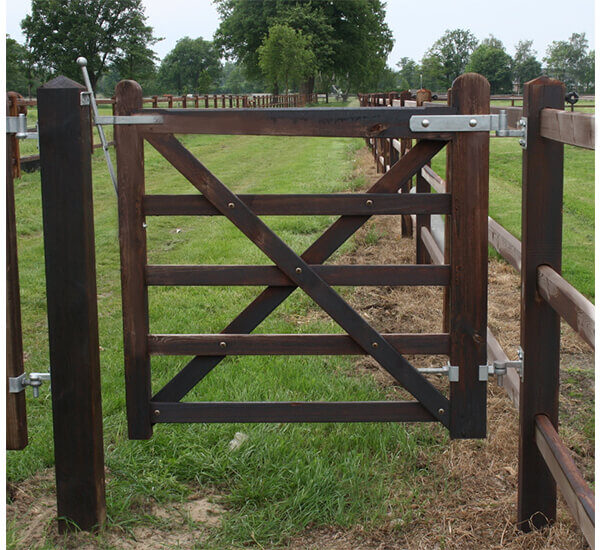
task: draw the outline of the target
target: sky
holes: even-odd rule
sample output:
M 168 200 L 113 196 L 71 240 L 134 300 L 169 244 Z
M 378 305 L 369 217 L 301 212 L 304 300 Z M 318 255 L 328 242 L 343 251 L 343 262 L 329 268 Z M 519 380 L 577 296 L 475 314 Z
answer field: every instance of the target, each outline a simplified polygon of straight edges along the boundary
M 462 28 L 471 30 L 480 41 L 491 34 L 502 40 L 509 54 L 513 54 L 515 45 L 519 40 L 532 39 L 540 60 L 545 54 L 548 45 L 555 40 L 566 40 L 574 32 L 585 32 L 593 48 L 595 43 L 594 24 L 594 0 L 580 0 L 575 3 L 558 0 L 504 0 L 494 3 L 484 0 L 437 0 L 426 3 L 400 0 L 388 0 L 386 20 L 393 34 L 395 44 L 387 62 L 393 68 L 402 57 L 408 57 L 419 61 L 432 43 L 448 29 Z M 148 22 L 155 29 L 155 35 L 165 38 L 154 47 L 161 59 L 174 47 L 178 39 L 185 37 L 211 39 L 219 23 L 218 14 L 211 0 L 144 0 Z M 30 10 L 31 2 L 27 0 L 6 1 L 6 33 L 20 42 L 25 41 L 20 29 L 20 22 Z

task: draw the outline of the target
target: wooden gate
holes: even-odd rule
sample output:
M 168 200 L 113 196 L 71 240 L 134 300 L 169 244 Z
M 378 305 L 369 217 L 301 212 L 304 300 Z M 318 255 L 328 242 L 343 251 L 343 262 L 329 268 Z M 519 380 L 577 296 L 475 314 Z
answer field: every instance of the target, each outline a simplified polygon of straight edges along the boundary
M 455 81 L 449 106 L 412 108 L 193 110 L 143 109 L 142 90 L 133 80 L 120 82 L 116 91 L 116 115 L 161 115 L 162 123 L 115 126 L 118 178 L 127 408 L 130 439 L 148 439 L 155 423 L 192 422 L 299 422 L 438 421 L 448 428 L 452 438 L 477 438 L 486 436 L 486 383 L 478 380 L 478 366 L 486 363 L 488 169 L 489 133 L 483 132 L 463 134 L 413 133 L 408 129 L 411 115 L 470 113 L 489 113 L 489 84 L 480 75 L 464 75 Z M 174 134 L 227 134 L 383 138 L 417 137 L 420 141 L 364 194 L 236 195 L 184 147 Z M 369 354 L 416 398 L 412 401 L 372 402 L 179 402 L 183 397 L 228 355 L 330 355 Z M 273 261 L 273 266 L 175 266 L 147 264 L 145 217 L 169 215 L 225 216 Z M 373 215 L 446 214 L 448 246 L 444 265 L 324 265 L 328 258 Z M 267 286 L 220 334 L 149 334 L 147 287 L 164 285 L 244 285 Z M 448 288 L 444 311 L 446 332 L 438 334 L 383 334 L 378 332 L 333 289 L 331 285 L 434 285 Z M 347 335 L 254 335 L 250 333 L 298 287 L 343 328 Z M 301 255 L 297 255 L 258 217 L 265 215 L 337 215 L 341 216 Z M 194 195 L 145 195 L 143 142 L 147 141 L 197 189 Z M 408 179 L 416 175 L 445 146 L 455 180 L 448 183 L 448 193 L 397 193 Z M 459 382 L 451 382 L 448 397 L 438 390 L 404 358 L 403 354 L 445 354 L 459 369 Z M 193 359 L 155 395 L 151 395 L 151 355 L 194 355 Z

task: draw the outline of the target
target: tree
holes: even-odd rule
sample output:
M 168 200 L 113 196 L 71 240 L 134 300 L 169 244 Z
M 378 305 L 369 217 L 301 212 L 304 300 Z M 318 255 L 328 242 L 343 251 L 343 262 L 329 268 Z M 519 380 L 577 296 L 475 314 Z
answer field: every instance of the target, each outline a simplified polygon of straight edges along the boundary
M 285 84 L 285 94 L 289 93 L 290 83 L 302 81 L 315 72 L 316 63 L 315 56 L 310 46 L 310 42 L 302 33 L 286 25 L 272 25 L 267 36 L 258 50 L 259 60 L 259 65 L 267 80 L 271 82 L 276 90 L 279 84 Z
M 449 88 L 455 78 L 464 72 L 471 54 L 477 45 L 477 39 L 470 31 L 461 29 L 446 30 L 443 36 L 438 39 L 426 53 L 422 61 L 424 73 L 430 81 L 423 84 L 432 89 L 443 88 Z
M 23 30 L 27 38 L 27 45 L 35 59 L 49 69 L 75 79 L 80 79 L 80 69 L 74 62 L 79 55 L 88 59 L 88 72 L 93 87 L 111 62 L 115 62 L 126 57 L 125 52 L 129 50 L 131 55 L 131 43 L 148 47 L 155 43 L 151 27 L 145 25 L 146 18 L 141 0 L 31 0 L 31 14 L 26 16 L 21 24 Z
M 347 89 L 358 90 L 376 82 L 393 44 L 391 32 L 386 23 L 384 4 L 379 0 L 330 0 L 326 2 L 318 2 L 311 0 L 214 0 L 221 17 L 221 23 L 215 35 L 215 41 L 228 57 L 235 58 L 245 66 L 250 77 L 256 77 L 261 74 L 259 65 L 258 50 L 272 25 L 283 24 L 301 32 L 310 41 L 316 60 L 316 72 L 322 86 L 328 89 L 333 82 Z M 309 78 L 306 91 L 312 93 L 312 84 Z
M 517 43 L 512 65 L 513 79 L 520 88 L 528 81 L 538 77 L 542 74 L 542 68 L 541 63 L 536 59 L 537 52 L 532 49 L 533 40 L 524 40 Z
M 201 38 L 193 39 L 185 37 L 177 41 L 174 49 L 165 56 L 158 73 L 158 79 L 164 91 L 178 94 L 206 92 L 210 92 L 220 77 L 221 67 L 219 56 L 212 43 Z
M 501 41 L 492 36 L 474 50 L 466 67 L 466 71 L 478 73 L 486 77 L 490 84 L 490 89 L 491 93 L 509 93 L 512 88 L 512 75 L 511 67 L 512 61 L 511 57 L 507 54 Z
M 26 62 L 28 54 L 26 48 L 7 35 L 6 40 L 6 85 L 7 91 L 15 91 L 24 95 L 27 93 L 27 73 Z
M 543 60 L 546 64 L 546 70 L 549 76 L 556 78 L 564 82 L 567 88 L 581 88 L 582 91 L 586 91 L 593 79 L 590 79 L 589 69 L 590 65 L 589 50 L 589 45 L 585 33 L 573 33 L 568 41 L 555 41 L 551 43 L 547 50 L 547 54 Z
M 399 88 L 402 90 L 412 89 L 421 87 L 421 74 L 422 72 L 420 66 L 413 60 L 407 57 L 403 57 L 397 64 L 400 70 L 398 74 L 399 80 Z
M 239 94 L 257 92 L 263 92 L 265 89 L 265 85 L 262 79 L 249 79 L 244 68 L 241 64 L 230 62 L 225 62 L 223 66 L 217 92 Z

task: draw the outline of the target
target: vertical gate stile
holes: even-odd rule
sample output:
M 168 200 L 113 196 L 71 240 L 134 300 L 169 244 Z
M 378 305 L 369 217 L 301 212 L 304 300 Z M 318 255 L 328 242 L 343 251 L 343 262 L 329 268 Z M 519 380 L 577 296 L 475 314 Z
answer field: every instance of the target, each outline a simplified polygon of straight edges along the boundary
M 115 132 L 118 185 L 119 234 L 121 258 L 121 273 L 126 392 L 129 438 L 134 439 L 149 439 L 153 433 L 149 406 L 151 386 L 150 359 L 147 344 L 147 336 L 149 332 L 148 311 L 148 297 L 144 272 L 147 259 L 145 220 L 142 206 L 145 189 L 143 139 L 135 125 L 116 125 Z M 120 81 L 116 88 L 116 115 L 126 116 L 142 108 L 142 89 L 135 81 Z
M 460 380 L 450 384 L 451 407 L 450 424 L 450 434 L 452 438 L 481 438 L 486 436 L 486 383 L 479 381 L 479 365 L 486 364 L 488 235 L 487 230 L 488 207 L 489 151 L 489 132 L 458 132 L 448 146 L 447 155 L 450 160 L 451 172 L 447 175 L 452 195 L 452 208 L 450 217 L 450 232 L 445 235 L 450 245 L 451 282 L 449 288 L 449 328 L 451 344 L 450 360 L 452 365 L 458 365 L 460 369 Z M 467 73 L 457 78 L 452 85 L 451 103 L 461 114 L 489 114 L 490 95 L 489 84 L 485 78 L 475 73 Z
M 564 144 L 540 137 L 540 118 L 542 108 L 564 109 L 565 86 L 560 82 L 543 76 L 525 84 L 523 96 L 523 114 L 527 119 L 527 149 L 523 152 L 522 193 L 522 223 L 521 344 L 524 351 L 524 378 L 520 386 L 520 417 L 518 499 L 518 519 L 521 529 L 529 531 L 532 525 L 537 528 L 556 520 L 556 484 L 534 440 L 535 414 L 546 414 L 554 427 L 558 428 L 559 376 L 560 354 L 560 316 L 539 294 L 537 288 L 537 270 L 540 265 L 548 265 L 561 274 L 563 174 Z
M 16 223 L 12 159 L 12 136 L 7 134 L 6 145 L 6 282 L 7 287 L 6 294 L 7 303 L 6 308 L 6 374 L 7 378 L 21 375 L 24 371 L 20 298 L 18 264 Z M 25 392 L 15 393 L 9 393 L 7 380 L 6 417 L 6 450 L 19 450 L 25 448 L 28 443 Z

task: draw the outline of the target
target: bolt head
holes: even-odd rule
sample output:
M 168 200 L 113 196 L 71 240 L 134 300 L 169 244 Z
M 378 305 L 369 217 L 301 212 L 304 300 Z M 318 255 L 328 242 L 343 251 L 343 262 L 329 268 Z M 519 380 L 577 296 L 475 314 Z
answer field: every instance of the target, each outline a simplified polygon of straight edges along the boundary
M 373 200 L 369 199 L 367 200 L 366 201 L 366 205 L 368 206 L 372 206 L 373 204 Z
M 227 347 L 227 343 L 225 341 L 221 341 L 219 345 L 220 345 L 221 348 L 225 348 Z
M 374 349 L 378 348 L 378 344 L 377 342 L 373 342 L 372 344 L 372 348 L 374 348 Z
M 228 204 L 228 208 L 233 209 L 235 206 L 236 205 L 232 202 L 229 202 Z
M 423 119 L 421 123 L 423 127 L 429 127 L 430 123 L 431 122 L 427 119 Z
M 77 58 L 76 63 L 81 67 L 87 66 L 87 60 L 85 57 L 81 56 Z
M 443 408 L 440 408 L 438 411 L 439 414 L 442 415 L 446 412 L 445 411 Z
M 295 270 L 295 271 L 297 274 L 301 274 L 302 273 L 302 269 L 301 267 L 297 267 Z
M 160 416 L 160 410 L 156 409 L 153 412 L 154 416 Z
M 476 127 L 478 123 L 478 121 L 474 118 L 473 118 L 469 120 L 469 126 L 472 127 Z
M 519 142 L 520 145 L 524 147 L 526 144 L 525 140 L 524 139 L 520 139 Z

